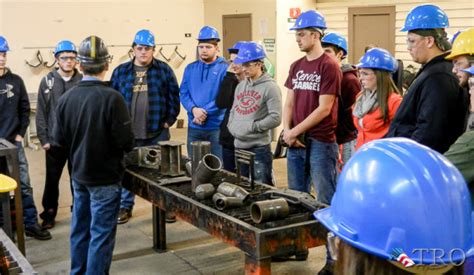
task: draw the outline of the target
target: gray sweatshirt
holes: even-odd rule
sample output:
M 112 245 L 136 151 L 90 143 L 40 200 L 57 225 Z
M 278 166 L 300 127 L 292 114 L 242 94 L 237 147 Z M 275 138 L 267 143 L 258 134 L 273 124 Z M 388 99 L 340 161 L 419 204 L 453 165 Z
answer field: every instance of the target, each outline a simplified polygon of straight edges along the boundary
M 282 110 L 281 90 L 273 79 L 265 72 L 261 77 L 254 82 L 250 78 L 240 82 L 235 91 L 234 102 L 231 110 L 228 124 L 228 128 L 230 132 L 235 138 L 234 144 L 236 148 L 246 149 L 261 146 L 267 145 L 271 143 L 271 130 L 281 124 Z

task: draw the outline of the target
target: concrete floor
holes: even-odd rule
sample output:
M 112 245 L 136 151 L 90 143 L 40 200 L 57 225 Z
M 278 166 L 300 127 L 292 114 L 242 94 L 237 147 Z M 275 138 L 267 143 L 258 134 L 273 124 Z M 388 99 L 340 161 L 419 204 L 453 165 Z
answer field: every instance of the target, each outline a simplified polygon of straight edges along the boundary
M 180 221 L 167 225 L 167 242 L 168 250 L 164 253 L 159 254 L 152 250 L 152 217 L 151 204 L 137 196 L 133 216 L 129 222 L 118 226 L 116 242 L 111 270 L 111 274 L 242 274 L 244 265 L 244 253 L 239 250 L 188 224 Z M 26 237 L 26 257 L 39 274 L 68 274 L 70 269 L 69 236 L 71 215 L 70 210 L 71 198 L 68 175 L 63 175 L 60 186 L 60 197 L 59 208 L 56 226 L 51 231 L 53 238 L 47 241 L 41 241 Z M 323 247 L 318 247 L 311 250 L 307 261 L 292 261 L 272 263 L 272 274 L 314 274 L 321 269 L 324 264 L 325 254 Z M 30 167 L 30 175 L 34 191 L 35 201 L 39 212 L 43 211 L 41 204 L 45 175 L 44 152 L 27 149 L 26 152 Z M 286 159 L 281 159 L 274 162 L 276 177 L 278 186 L 286 187 Z M 172 140 L 186 141 L 186 129 L 172 129 Z

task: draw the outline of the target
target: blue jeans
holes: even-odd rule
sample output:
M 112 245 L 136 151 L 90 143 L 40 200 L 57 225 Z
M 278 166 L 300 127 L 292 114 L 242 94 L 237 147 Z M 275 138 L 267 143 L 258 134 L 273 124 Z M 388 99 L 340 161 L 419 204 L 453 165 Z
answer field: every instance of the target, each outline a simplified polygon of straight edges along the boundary
M 222 161 L 222 147 L 219 142 L 219 135 L 220 131 L 219 129 L 215 130 L 202 130 L 189 127 L 188 129 L 187 142 L 187 148 L 188 156 L 191 157 L 192 153 L 191 142 L 196 141 L 207 141 L 211 142 L 211 153 L 215 155 L 221 159 Z
M 311 138 L 306 139 L 306 148 L 289 148 L 287 156 L 288 186 L 290 189 L 310 193 L 311 189 L 311 182 L 313 183 L 317 196 L 317 201 L 327 204 L 331 204 L 331 200 L 336 188 L 337 168 L 336 170 L 337 160 L 338 148 L 336 143 L 329 143 L 321 142 Z
M 139 147 L 140 146 L 144 146 L 157 145 L 158 141 L 166 141 L 170 139 L 170 133 L 169 128 L 164 128 L 160 134 L 156 137 L 149 139 L 139 139 L 135 140 L 135 146 Z M 133 193 L 124 188 L 123 187 L 121 194 L 121 203 L 120 208 L 126 209 L 131 211 L 133 209 L 135 196 Z
M 353 140 L 346 143 L 342 144 L 342 153 L 341 153 L 343 164 L 344 165 L 346 164 L 355 152 L 356 139 Z
M 266 145 L 264 146 L 255 147 L 253 148 L 243 149 L 241 150 L 249 151 L 255 153 L 254 164 L 254 180 L 261 182 L 266 184 L 273 185 L 272 180 L 272 166 L 273 156 L 271 150 L 271 145 Z M 242 170 L 242 175 L 248 177 L 249 173 L 249 169 L 248 165 L 241 165 Z
M 33 195 L 33 191 L 31 185 L 28 169 L 28 164 L 23 146 L 21 142 L 15 142 L 18 149 L 19 173 L 21 189 L 24 223 L 26 228 L 33 226 L 38 223 L 37 216 L 37 210 L 34 202 Z
M 222 146 L 223 158 L 223 169 L 231 172 L 235 172 L 236 167 L 235 164 L 235 152 L 234 148 L 228 148 L 224 146 Z
M 90 275 L 95 274 L 99 275 L 108 274 L 110 268 L 115 241 L 118 214 L 120 203 L 120 193 L 121 187 L 120 182 L 109 185 L 90 186 L 79 184 L 73 180 L 74 196 L 74 200 L 70 239 L 71 247 L 71 274 L 86 274 Z

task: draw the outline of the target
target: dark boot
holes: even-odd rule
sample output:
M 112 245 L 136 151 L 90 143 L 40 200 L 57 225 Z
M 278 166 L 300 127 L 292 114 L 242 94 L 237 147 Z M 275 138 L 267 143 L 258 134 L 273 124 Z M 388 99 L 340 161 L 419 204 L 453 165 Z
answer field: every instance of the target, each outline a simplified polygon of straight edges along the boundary
M 132 211 L 131 209 L 121 208 L 119 212 L 118 218 L 117 220 L 117 224 L 123 224 L 127 223 L 132 215 Z
M 57 214 L 57 210 L 55 209 L 48 209 L 46 212 L 46 210 L 39 215 L 41 219 L 43 219 L 42 225 L 41 225 L 43 229 L 50 229 L 54 227 L 55 225 L 55 218 Z
M 29 237 L 32 237 L 39 240 L 48 240 L 52 238 L 52 237 L 49 231 L 45 229 L 41 228 L 42 227 L 38 224 L 36 224 L 32 226 L 25 226 L 25 235 Z

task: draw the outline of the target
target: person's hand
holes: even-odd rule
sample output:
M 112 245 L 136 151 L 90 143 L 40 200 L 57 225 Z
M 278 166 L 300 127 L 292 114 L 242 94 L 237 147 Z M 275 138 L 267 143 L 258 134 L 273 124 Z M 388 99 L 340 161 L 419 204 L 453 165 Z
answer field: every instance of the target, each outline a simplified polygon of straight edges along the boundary
M 50 143 L 47 143 L 43 145 L 42 148 L 47 151 L 47 149 L 48 151 L 51 147 Z
M 17 142 L 22 142 L 23 141 L 23 137 L 20 135 L 16 135 L 15 140 Z
M 205 122 L 205 120 L 202 120 L 195 118 L 193 119 L 193 123 L 199 125 L 203 125 Z
M 283 140 L 287 143 L 289 147 L 298 147 L 305 148 L 305 145 L 298 140 L 297 137 L 297 136 L 293 130 L 289 129 L 290 130 L 285 130 L 283 133 Z
M 193 122 L 197 124 L 202 124 L 206 121 L 207 117 L 207 113 L 203 108 L 195 107 L 192 109 L 192 113 L 194 117 L 194 118 Z
M 165 122 L 163 125 L 163 129 L 164 128 L 166 129 L 170 127 L 168 123 Z

